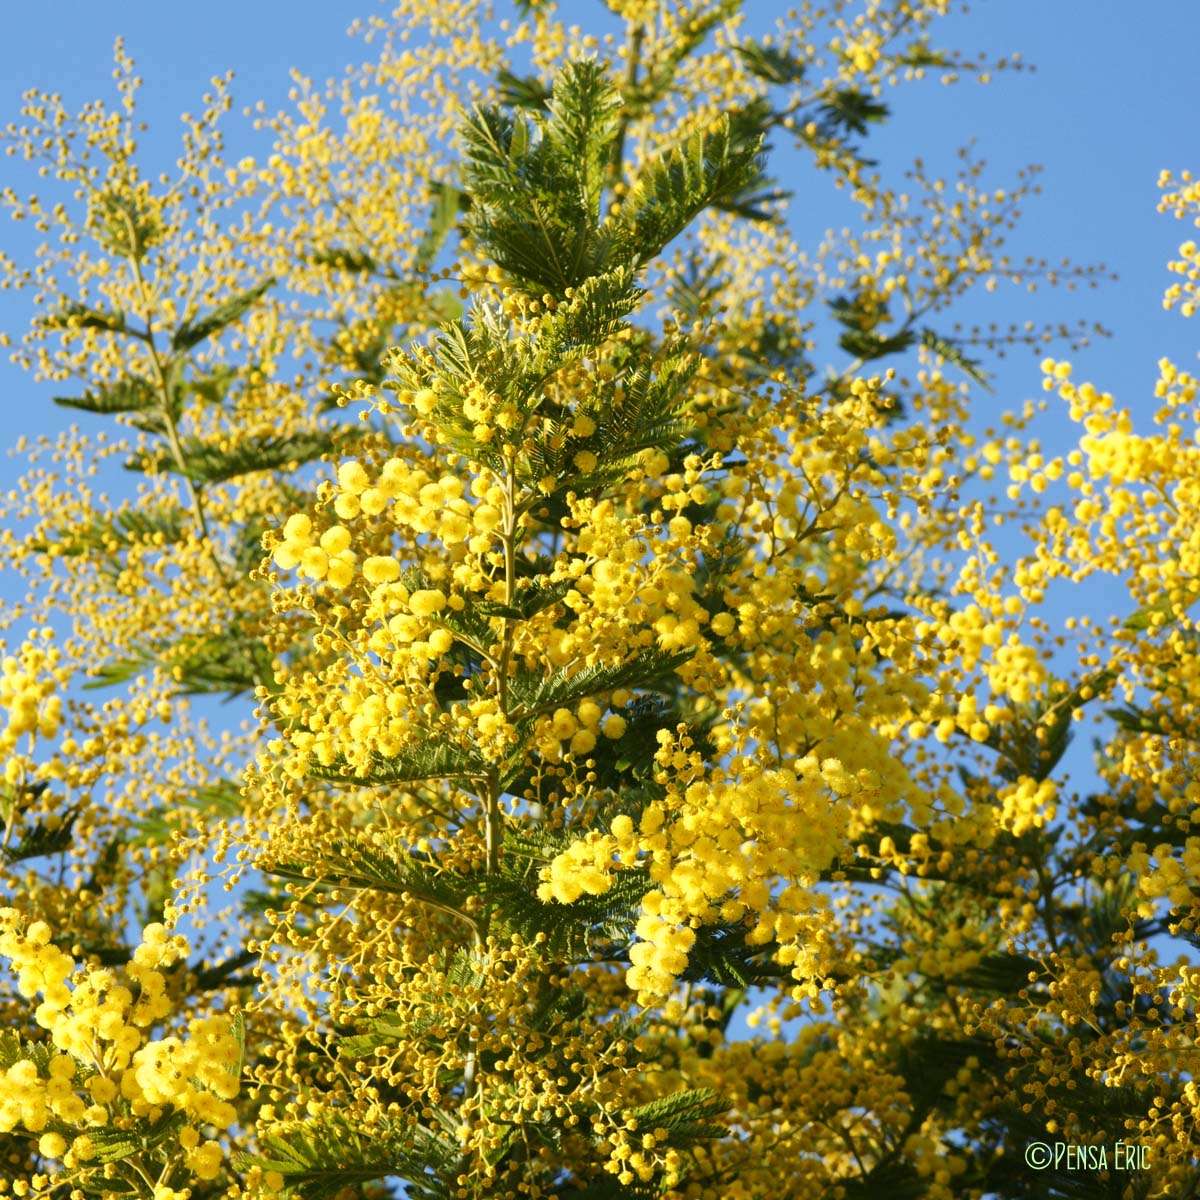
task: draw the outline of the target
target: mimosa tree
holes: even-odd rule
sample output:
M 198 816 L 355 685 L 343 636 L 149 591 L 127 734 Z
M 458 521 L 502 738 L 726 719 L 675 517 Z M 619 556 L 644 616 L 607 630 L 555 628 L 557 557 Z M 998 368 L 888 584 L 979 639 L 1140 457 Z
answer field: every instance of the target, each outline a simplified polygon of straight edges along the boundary
M 1199 841 L 1191 835 L 1196 381 L 1164 360 L 1159 433 L 1135 433 L 1131 416 L 1053 357 L 1042 371 L 1083 429 L 1077 447 L 1047 452 L 1030 403 L 991 427 L 974 409 L 990 351 L 1060 331 L 960 338 L 949 314 L 968 291 L 1040 274 L 1002 249 L 1032 180 L 999 191 L 969 158 L 955 188 L 916 170 L 904 196 L 876 171 L 861 145 L 900 78 L 986 70 L 932 44 L 944 2 L 842 4 L 792 13 L 770 39 L 747 36 L 739 3 L 607 2 L 625 38 L 566 29 L 551 3 L 526 3 L 497 26 L 482 4 L 410 2 L 372 26 L 375 60 L 323 92 L 298 79 L 293 112 L 268 120 L 270 155 L 228 164 L 216 123 L 231 102 L 224 78 L 187 123 L 178 176 L 149 179 L 139 169 L 133 64 L 118 49 L 119 106 L 68 114 L 56 97 L 33 95 L 7 142 L 62 186 L 62 200 L 4 199 L 48 237 L 31 268 L 3 259 L 9 283 L 33 288 L 33 324 L 16 357 L 93 425 L 26 447 L 32 464 L 8 498 L 7 561 L 29 581 L 3 665 L 5 874 L 0 950 L 12 964 L 0 1053 L 0 1147 L 13 1194 L 64 1197 L 793 1197 L 1186 1196 L 1195 1187 L 1195 968 L 1163 947 L 1194 936 Z M 844 190 L 857 230 L 819 245 L 791 208 L 771 143 L 790 143 Z M 1127 611 L 1060 622 L 1047 593 L 1107 573 L 1129 584 Z M 1094 784 L 1073 789 L 1064 759 L 1074 723 L 1102 722 Z M 233 698 L 244 724 L 212 732 L 196 695 Z M 1196 247 L 1185 244 L 1168 301 L 1190 311 Z M 1036 1162 L 1029 1145 L 1085 1147 L 1083 1160 Z M 125 470 L 138 482 L 112 499 L 89 481 Z M 1163 202 L 1190 217 L 1198 201 L 1188 177 Z

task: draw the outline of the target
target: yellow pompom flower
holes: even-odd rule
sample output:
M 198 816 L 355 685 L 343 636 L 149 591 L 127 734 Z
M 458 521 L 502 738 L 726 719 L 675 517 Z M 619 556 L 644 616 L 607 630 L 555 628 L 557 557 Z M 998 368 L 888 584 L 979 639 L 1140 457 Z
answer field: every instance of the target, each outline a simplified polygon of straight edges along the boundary
M 733 617 L 727 612 L 722 612 L 715 615 L 710 622 L 710 627 L 714 633 L 721 637 L 726 637 L 736 629 L 736 623 Z
M 375 585 L 393 582 L 400 577 L 400 563 L 392 556 L 370 556 L 363 562 L 363 577 L 369 585 Z
M 419 617 L 427 617 L 432 616 L 444 609 L 447 603 L 446 596 L 440 590 L 420 589 L 411 594 L 409 601 L 409 608 L 413 615 Z
M 581 729 L 572 736 L 571 743 L 571 751 L 576 754 L 586 754 L 593 750 L 596 744 L 596 736 L 591 730 Z
M 358 496 L 370 486 L 370 478 L 360 462 L 353 460 L 342 464 L 338 469 L 337 476 L 339 486 L 343 491 Z
M 347 561 L 340 557 L 331 561 L 326 577 L 329 583 L 335 587 L 346 587 L 352 582 L 354 574 L 353 559 Z
M 322 534 L 319 543 L 322 550 L 332 557 L 340 554 L 349 548 L 351 541 L 350 532 L 344 526 L 333 526 Z
M 450 630 L 442 628 L 432 630 L 427 639 L 427 644 L 436 654 L 443 654 L 449 651 L 454 643 L 454 637 Z
M 593 831 L 561 853 L 542 872 L 538 895 L 544 902 L 554 900 L 563 904 L 571 904 L 583 894 L 602 895 L 612 887 L 614 863 L 613 857 L 618 847 L 613 837 Z
M 482 532 L 491 532 L 499 526 L 501 519 L 501 512 L 491 504 L 481 504 L 473 511 L 472 520 L 476 528 Z
M 351 538 L 349 531 L 342 526 L 333 526 L 322 534 L 318 545 L 307 545 L 299 555 L 298 564 L 300 573 L 310 578 L 327 581 L 337 587 L 347 586 L 353 578 L 356 556 L 350 548 Z M 280 563 L 280 553 L 276 551 L 276 561 Z
M 369 487 L 358 498 L 358 502 L 361 513 L 366 516 L 376 516 L 385 511 L 391 498 L 385 489 L 377 487 Z
M 453 512 L 443 513 L 439 525 L 439 536 L 448 545 L 454 545 L 465 541 L 471 534 L 471 524 L 463 515 Z
M 627 726 L 626 720 L 618 714 L 609 714 L 603 720 L 600 727 L 603 735 L 611 740 L 617 740 L 624 736 Z
M 312 521 L 306 514 L 293 514 L 285 523 L 283 531 L 284 541 L 276 547 L 273 554 L 274 561 L 283 570 L 295 569 L 302 561 L 312 542 Z
M 285 523 L 283 532 L 286 541 L 307 541 L 311 539 L 312 527 L 311 518 L 305 514 L 293 514 Z
M 552 729 L 555 737 L 564 740 L 573 736 L 578 728 L 578 723 L 574 714 L 564 708 L 559 708 L 552 715 Z
M 625 841 L 635 836 L 635 828 L 632 820 L 627 814 L 620 814 L 613 819 L 611 826 L 612 835 L 620 841 Z
M 40 1138 L 38 1144 L 38 1153 L 46 1158 L 53 1159 L 61 1158 L 65 1154 L 67 1147 L 66 1139 L 58 1132 L 46 1132 Z

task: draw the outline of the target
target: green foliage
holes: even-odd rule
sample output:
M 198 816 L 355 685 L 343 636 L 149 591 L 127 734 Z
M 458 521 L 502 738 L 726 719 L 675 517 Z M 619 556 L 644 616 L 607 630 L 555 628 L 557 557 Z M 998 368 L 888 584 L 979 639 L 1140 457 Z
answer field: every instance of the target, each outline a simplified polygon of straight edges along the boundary
M 544 110 L 548 107 L 551 94 L 550 89 L 534 75 L 519 76 L 506 68 L 498 72 L 497 77 L 501 102 L 505 107 Z
M 728 116 L 707 133 L 695 133 L 684 142 L 648 164 L 638 176 L 612 219 L 610 233 L 616 254 L 641 266 L 656 256 L 707 207 L 740 198 L 762 181 L 762 165 L 758 158 L 761 142 L 741 147 Z
M 857 89 L 839 89 L 819 106 L 818 128 L 822 137 L 835 138 L 848 134 L 866 136 L 870 125 L 881 123 L 890 115 L 887 105 L 871 98 L 869 94 Z
M 916 336 L 912 331 L 903 330 L 891 336 L 882 335 L 872 332 L 849 331 L 841 336 L 839 343 L 843 349 L 865 363 L 899 353 L 907 349 L 914 343 Z
M 709 1089 L 691 1089 L 672 1093 L 629 1111 L 628 1119 L 636 1121 L 639 1129 L 665 1129 L 668 1134 L 667 1144 L 678 1147 L 685 1146 L 699 1140 L 723 1136 L 725 1131 L 723 1126 L 714 1123 L 712 1119 L 725 1111 L 725 1106 Z
M 603 219 L 606 166 L 621 133 L 617 92 L 598 63 L 586 61 L 568 64 L 557 76 L 545 108 L 515 116 L 499 108 L 480 109 L 461 127 L 465 157 L 463 177 L 472 202 L 464 222 L 465 232 L 528 291 L 561 298 L 587 280 L 623 268 L 637 270 L 646 265 L 706 207 L 742 197 L 761 180 L 760 143 L 737 146 L 728 116 L 707 133 L 699 132 L 647 163 L 615 210 Z
M 7 863 L 11 864 L 34 858 L 61 853 L 72 844 L 74 827 L 83 811 L 80 805 L 74 805 L 52 818 L 42 818 L 24 826 L 20 840 L 14 845 L 5 845 L 2 852 Z
M 111 332 L 124 332 L 128 329 L 125 312 L 92 308 L 76 301 L 66 300 L 57 312 L 42 318 L 41 323 L 44 327 L 51 329 L 93 329 Z
M 561 601 L 574 585 L 572 579 L 548 583 L 539 578 L 518 581 L 512 605 L 494 601 L 479 601 L 474 606 L 475 611 L 487 617 L 497 617 L 518 620 L 528 620 L 536 614 Z M 461 614 L 452 614 L 456 619 Z
M 38 1069 L 39 1075 L 43 1078 L 47 1078 L 49 1061 L 53 1053 L 53 1047 L 44 1042 L 32 1042 L 23 1040 L 15 1030 L 6 1029 L 0 1032 L 0 1066 L 6 1070 L 19 1061 L 31 1061 Z
M 100 1129 L 89 1134 L 95 1151 L 94 1160 L 98 1163 L 115 1163 L 133 1156 L 151 1151 L 177 1138 L 179 1132 L 187 1123 L 187 1116 L 183 1113 L 167 1111 L 154 1121 L 136 1119 L 131 1129 Z
M 971 379 L 990 392 L 992 389 L 988 381 L 989 377 L 977 360 L 968 356 L 959 344 L 938 334 L 933 329 L 925 328 L 920 332 L 920 343 L 938 358 L 956 367 Z
M 487 377 L 490 391 L 523 414 L 520 428 L 529 449 L 518 462 L 518 482 L 530 487 L 547 477 L 570 477 L 576 494 L 597 493 L 625 475 L 643 450 L 670 446 L 678 442 L 683 427 L 678 412 L 682 397 L 699 364 L 698 356 L 682 341 L 667 343 L 653 358 L 647 353 L 629 355 L 619 376 L 599 390 L 597 406 L 588 412 L 598 428 L 588 440 L 566 437 L 568 415 L 553 408 L 545 398 L 543 385 L 551 376 L 625 329 L 623 320 L 641 297 L 629 269 L 621 268 L 586 280 L 551 314 L 540 321 L 536 334 L 516 336 L 510 321 L 493 305 L 477 304 L 471 320 L 442 325 L 429 354 L 398 353 L 392 360 L 397 379 L 385 385 L 394 390 L 423 388 L 438 380 L 437 403 L 433 416 L 447 445 L 499 470 L 506 461 L 500 445 L 479 443 L 474 431 L 477 422 L 464 412 L 464 403 L 480 377 Z M 593 453 L 596 467 L 582 470 L 573 461 L 582 449 Z M 550 422 L 530 429 L 534 415 L 546 411 Z
M 140 378 L 132 377 L 104 386 L 88 390 L 78 397 L 53 397 L 54 404 L 95 414 L 110 415 L 117 413 L 142 412 L 155 406 L 158 401 L 153 386 Z
M 186 828 L 189 822 L 227 820 L 236 818 L 243 809 L 242 785 L 238 780 L 218 778 L 190 788 L 181 797 L 177 791 L 171 807 L 160 805 L 150 806 L 137 822 L 137 836 L 134 843 L 166 842 L 174 832 Z
M 126 463 L 127 469 L 140 473 L 150 469 L 180 472 L 197 483 L 216 484 L 250 474 L 284 468 L 291 469 L 329 453 L 337 440 L 336 430 L 242 438 L 233 448 L 210 444 L 199 438 L 189 437 L 180 439 L 183 461 L 182 467 L 172 452 L 162 452 L 149 459 L 143 456 L 132 456 Z
M 254 1166 L 279 1173 L 294 1195 L 306 1200 L 331 1200 L 346 1187 L 387 1177 L 398 1177 L 411 1185 L 410 1194 L 417 1200 L 449 1200 L 453 1193 L 438 1180 L 450 1174 L 460 1155 L 450 1136 L 413 1122 L 382 1118 L 365 1131 L 352 1115 L 327 1109 L 320 1118 L 262 1138 L 259 1155 L 240 1155 L 237 1166 L 244 1171 Z
M 779 947 L 775 940 L 759 945 L 750 946 L 746 941 L 744 924 L 731 922 L 721 922 L 705 926 L 697 932 L 696 940 L 689 952 L 688 967 L 681 977 L 686 983 L 707 982 L 743 993 L 752 988 L 770 987 L 789 977 L 789 971 L 776 960 L 775 955 Z
M 123 655 L 92 667 L 82 687 L 87 690 L 109 687 L 151 672 L 157 667 L 169 673 L 180 684 L 175 690 L 178 695 L 213 694 L 231 696 L 253 691 L 266 677 L 265 651 L 260 641 L 243 629 L 232 627 L 222 634 L 190 635 L 126 644 Z
M 510 685 L 510 693 L 520 710 L 520 718 L 548 712 L 562 706 L 569 706 L 597 694 L 621 688 L 636 687 L 650 688 L 693 656 L 693 649 L 670 652 L 649 648 L 622 662 L 614 664 L 596 664 L 574 672 L 563 672 L 551 677 L 516 671 Z
M 328 779 L 360 786 L 373 786 L 441 779 L 452 780 L 475 780 L 487 773 L 487 764 L 477 753 L 449 743 L 425 741 L 388 758 L 373 752 L 369 770 L 361 775 L 351 768 L 344 755 L 337 756 L 331 765 L 326 766 L 314 761 L 310 764 L 310 771 L 314 778 Z
M 1012 781 L 1023 775 L 1042 781 L 1049 778 L 1061 761 L 1070 742 L 1074 714 L 1085 705 L 1108 691 L 1118 676 L 1111 668 L 1089 674 L 1072 688 L 1061 682 L 1053 692 L 1053 697 L 1018 706 L 1018 717 L 1002 729 L 989 734 L 987 742 L 1002 757 L 997 772 L 1002 778 Z
M 207 313 L 183 322 L 171 337 L 171 349 L 177 352 L 185 352 L 240 320 L 265 294 L 277 282 L 272 278 L 268 278 L 260 283 L 228 299 Z
M 187 514 L 173 500 L 157 503 L 148 501 L 137 507 L 125 507 L 108 516 L 97 515 L 88 525 L 60 528 L 53 531 L 49 540 L 32 543 L 32 548 L 39 553 L 46 553 L 53 547 L 54 553 L 66 557 L 89 556 L 109 579 L 115 579 L 123 568 L 127 551 L 134 546 L 175 544 L 186 536 L 189 524 Z
M 887 303 L 871 290 L 863 290 L 852 295 L 835 297 L 829 304 L 832 316 L 845 328 L 839 339 L 839 344 L 844 350 L 864 363 L 903 352 L 916 341 L 916 333 L 909 328 L 901 328 L 889 335 L 877 331 L 878 326 L 887 324 L 891 320 Z
M 547 955 L 563 961 L 586 962 L 598 955 L 607 956 L 614 946 L 626 944 L 631 934 L 641 899 L 651 884 L 644 870 L 619 871 L 610 889 L 599 895 L 584 893 L 569 905 L 537 898 L 538 872 L 573 841 L 576 834 L 537 828 L 526 830 L 506 829 L 498 874 L 479 879 L 480 893 L 501 929 L 519 934 L 528 941 L 542 934 Z
M 416 262 L 419 267 L 426 268 L 431 266 L 451 233 L 455 229 L 459 215 L 469 206 L 466 193 L 446 183 L 436 183 L 431 186 L 433 201 L 428 230 L 417 249 Z
M 770 84 L 787 85 L 801 82 L 806 72 L 806 64 L 800 59 L 779 47 L 760 44 L 752 41 L 745 41 L 735 46 L 735 51 L 754 75 Z
M 367 274 L 375 272 L 378 268 L 375 258 L 367 251 L 337 245 L 325 248 L 313 250 L 307 256 L 309 262 L 315 265 L 333 268 L 351 273 L 362 273 Z
M 392 846 L 384 839 L 364 835 L 353 838 L 333 840 L 314 856 L 314 863 L 278 862 L 271 866 L 272 874 L 285 878 L 304 880 L 320 879 L 339 888 L 371 890 L 414 895 L 423 901 L 444 909 L 457 910 L 471 890 L 469 878 L 438 870 L 425 854 Z

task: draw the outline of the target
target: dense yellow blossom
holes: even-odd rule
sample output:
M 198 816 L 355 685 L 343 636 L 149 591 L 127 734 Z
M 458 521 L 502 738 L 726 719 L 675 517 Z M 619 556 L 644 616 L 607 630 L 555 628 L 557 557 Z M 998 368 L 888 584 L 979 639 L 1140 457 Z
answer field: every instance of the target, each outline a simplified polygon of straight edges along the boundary
M 1160 361 L 1153 419 L 1052 355 L 1041 364 L 1046 401 L 1077 429 L 1067 448 L 1041 438 L 1042 405 L 996 415 L 973 355 L 1050 340 L 1053 330 L 954 333 L 955 305 L 969 293 L 1101 275 L 1009 256 L 1005 246 L 1037 172 L 998 182 L 970 151 L 950 179 L 916 163 L 901 186 L 860 145 L 906 82 L 1010 67 L 939 47 L 948 0 L 843 0 L 797 7 L 761 36 L 754 7 L 716 0 L 606 0 L 612 20 L 592 31 L 568 4 L 400 0 L 361 24 L 364 63 L 323 86 L 298 74 L 285 112 L 253 111 L 263 151 L 232 161 L 222 145 L 231 81 L 214 79 L 172 175 L 147 172 L 138 146 L 137 75 L 118 45 L 115 101 L 70 113 L 58 97 L 31 93 L 4 139 L 14 163 L 53 177 L 54 198 L 0 196 L 45 242 L 30 267 L 0 256 L 0 282 L 30 291 L 34 318 L 15 358 L 93 425 L 23 445 L 30 466 L 4 498 L 0 550 L 29 593 L 0 616 L 2 831 L 0 1149 L 11 1194 L 238 1200 L 320 1190 L 370 1200 L 390 1177 L 458 1197 L 529 1197 L 643 1187 L 664 1200 L 809 1200 L 904 1191 L 944 1200 L 1007 1194 L 1026 1141 L 1122 1137 L 1155 1153 L 1129 1180 L 1132 1195 L 1196 1191 L 1199 973 L 1170 940 L 1200 932 L 1195 601 L 1200 597 L 1198 382 L 1183 362 Z M 833 178 L 847 204 L 847 229 L 814 241 L 763 177 L 712 204 L 687 189 L 753 158 L 756 127 L 805 186 Z M 1183 242 L 1163 305 L 1193 315 L 1200 251 Z M 1073 728 L 1097 722 L 1097 784 L 1081 784 L 1066 751 Z M 1161 177 L 1163 211 L 1200 222 L 1197 186 L 1189 174 Z M 240 699 L 240 728 L 211 733 L 195 695 Z M 1119 599 L 1108 623 L 1089 595 L 1062 621 L 1053 602 L 1103 584 Z M 580 134 L 567 81 L 609 98 Z M 108 499 L 128 465 L 137 495 Z
M 154 1029 L 177 1016 L 165 974 L 189 949 L 182 936 L 170 936 L 161 924 L 147 925 L 131 959 L 120 973 L 104 968 L 85 969 L 53 942 L 53 932 L 44 920 L 27 923 L 15 908 L 0 909 L 0 952 L 17 972 L 19 992 L 33 1005 L 36 1024 L 47 1031 L 54 1049 L 41 1067 L 36 1059 L 20 1057 L 0 1077 L 0 1132 L 20 1131 L 40 1135 L 38 1152 L 48 1159 L 58 1159 L 83 1182 L 96 1178 L 87 1164 L 93 1159 L 94 1131 L 125 1126 L 130 1116 L 157 1119 L 165 1110 L 181 1113 L 187 1121 L 176 1130 L 177 1146 L 167 1153 L 202 1179 L 216 1179 L 225 1155 L 219 1143 L 201 1131 L 229 1129 L 238 1115 L 232 1103 L 239 1093 L 242 1046 L 226 1016 L 195 1017 L 187 1021 L 185 1036 L 150 1037 Z
M 1200 301 L 1200 252 L 1194 239 L 1189 239 L 1178 247 L 1178 258 L 1168 263 L 1168 270 L 1181 277 L 1181 281 L 1167 288 L 1163 300 L 1163 307 L 1169 309 L 1178 305 L 1182 315 L 1188 317 L 1194 314 Z M 1165 170 L 1159 177 L 1159 185 L 1163 192 L 1160 202 L 1160 211 L 1170 212 L 1178 219 L 1191 219 L 1193 225 L 1200 227 L 1200 185 L 1189 171 L 1183 171 L 1177 180 Z

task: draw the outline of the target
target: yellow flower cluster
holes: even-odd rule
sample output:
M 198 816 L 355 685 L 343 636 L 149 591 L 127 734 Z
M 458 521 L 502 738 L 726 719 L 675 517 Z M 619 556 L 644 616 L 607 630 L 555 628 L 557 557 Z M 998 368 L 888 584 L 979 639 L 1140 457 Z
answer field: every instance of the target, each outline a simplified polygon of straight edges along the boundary
M 847 43 L 842 51 L 848 63 L 853 69 L 852 73 L 869 74 L 879 61 L 881 37 L 876 31 L 869 30 L 858 38 Z
M 542 881 L 536 894 L 544 903 L 553 900 L 563 904 L 573 903 L 581 894 L 600 895 L 611 889 L 618 843 L 614 837 L 593 831 L 554 858 L 550 866 L 542 871 Z
M 343 526 L 332 526 L 315 539 L 311 518 L 304 514 L 294 514 L 284 523 L 283 542 L 274 549 L 275 563 L 284 569 L 297 569 L 303 576 L 316 580 L 326 580 L 335 587 L 347 587 L 353 578 L 356 556 L 350 548 L 351 540 L 349 532 Z
M 752 1197 L 812 1197 L 836 1195 L 859 1176 L 862 1165 L 888 1159 L 907 1136 L 915 1136 L 912 1099 L 902 1074 L 895 1070 L 876 1039 L 848 1037 L 841 1023 L 815 1020 L 796 1023 L 784 1038 L 778 1019 L 770 1020 L 775 1037 L 707 1044 L 690 1071 L 699 1084 L 720 1088 L 738 1114 L 740 1144 L 728 1151 L 714 1147 L 716 1163 L 734 1165 L 748 1142 L 757 1148 L 752 1160 L 738 1172 L 734 1189 L 715 1188 L 714 1194 L 748 1200 Z M 964 1159 L 951 1156 L 942 1160 L 939 1167 L 958 1174 L 967 1166 Z M 932 1179 L 922 1179 L 923 1195 L 948 1200 L 948 1196 L 931 1189 Z M 753 1027 L 761 1023 L 755 1012 L 748 1023 Z M 876 1038 L 884 1031 L 875 1025 Z
M 51 928 L 41 920 L 26 926 L 16 909 L 0 909 L 0 952 L 16 969 L 20 994 L 28 999 L 42 996 L 33 1017 L 46 1030 L 55 1049 L 43 1077 L 34 1062 L 22 1058 L 0 1076 L 0 1133 L 19 1129 L 40 1134 L 51 1121 L 58 1127 L 42 1138 L 42 1153 L 73 1168 L 91 1160 L 94 1143 L 86 1130 L 110 1127 L 131 1116 L 155 1120 L 168 1108 L 187 1115 L 189 1123 L 179 1133 L 179 1146 L 188 1166 L 200 1179 L 215 1179 L 223 1157 L 219 1143 L 201 1136 L 201 1127 L 230 1128 L 237 1116 L 231 1101 L 239 1094 L 240 1046 L 227 1017 L 192 1017 L 186 1038 L 147 1039 L 150 1029 L 173 1012 L 163 970 L 187 953 L 187 943 L 158 924 L 148 925 L 121 978 L 106 968 L 80 969 L 72 957 L 51 943 Z M 65 1134 L 72 1126 L 76 1133 L 69 1146 Z
M 436 478 L 397 457 L 386 461 L 373 480 L 361 461 L 351 460 L 339 466 L 334 494 L 334 510 L 341 519 L 348 520 L 358 516 L 371 517 L 381 515 L 390 508 L 390 519 L 397 527 L 410 529 L 419 534 L 435 534 L 448 546 L 464 542 L 472 532 L 471 505 L 464 497 L 464 482 L 449 474 Z M 481 521 L 488 524 L 490 514 L 485 514 Z
M 610 499 L 568 498 L 571 515 L 563 524 L 577 528 L 579 549 L 588 556 L 588 563 L 561 561 L 555 568 L 551 579 L 575 581 L 562 602 L 577 615 L 569 632 L 548 630 L 550 662 L 559 667 L 579 646 L 589 646 L 593 662 L 606 653 L 655 645 L 664 650 L 696 649 L 699 653 L 682 672 L 686 677 L 710 662 L 705 651 L 704 627 L 710 618 L 696 594 L 695 574 L 688 562 L 705 535 L 680 516 L 655 529 L 648 528 L 644 518 L 623 518 Z M 689 490 L 682 475 L 667 483 L 686 505 Z M 690 457 L 687 474 L 698 478 L 699 458 Z M 661 502 L 665 509 L 673 495 L 667 495 Z
M 1070 470 L 1065 483 L 1077 496 L 1070 522 L 1060 508 L 1051 509 L 1036 536 L 1042 545 L 1035 560 L 1019 563 L 1012 578 L 1038 585 L 1025 591 L 1035 595 L 1050 578 L 1067 577 L 1079 581 L 1100 572 L 1123 577 L 1137 607 L 1153 610 L 1148 618 L 1155 626 L 1166 622 L 1172 610 L 1190 593 L 1184 582 L 1200 572 L 1200 545 L 1194 535 L 1193 511 L 1200 495 L 1196 481 L 1200 463 L 1196 434 L 1200 419 L 1196 404 L 1200 381 L 1165 358 L 1160 361 L 1155 394 L 1162 404 L 1153 418 L 1160 431 L 1137 435 L 1129 409 L 1116 410 L 1114 398 L 1088 383 L 1074 384 L 1069 362 L 1044 361 L 1045 384 L 1069 403 L 1071 418 L 1084 426 L 1077 449 L 1066 455 Z
M 65 684 L 65 673 L 61 668 L 61 653 L 51 642 L 52 632 L 46 629 L 25 642 L 16 654 L 5 656 L 0 663 L 0 710 L 5 714 L 6 724 L 0 734 L 0 756 L 4 757 L 7 765 L 15 765 L 14 752 L 22 736 L 53 738 L 58 733 L 63 715 L 63 701 L 57 690 Z
M 643 815 L 635 845 L 651 859 L 650 874 L 657 887 L 646 895 L 636 931 L 643 942 L 633 948 L 627 982 L 646 1004 L 664 999 L 687 964 L 687 953 L 695 939 L 694 927 L 718 919 L 748 921 L 747 941 L 762 945 L 774 938 L 781 943 L 780 960 L 792 964 L 799 980 L 804 976 L 798 945 L 819 902 L 809 889 L 843 846 L 858 793 L 873 788 L 874 780 L 850 774 L 839 760 L 805 756 L 791 769 L 769 770 L 722 782 L 695 782 L 662 803 L 651 804 Z M 672 761 L 676 752 L 670 733 L 663 732 L 660 761 Z M 783 881 L 776 894 L 769 888 L 769 880 Z
M 1188 318 L 1195 313 L 1200 302 L 1200 251 L 1195 240 L 1190 239 L 1179 246 L 1179 258 L 1168 263 L 1168 271 L 1183 277 L 1182 282 L 1176 283 L 1166 289 L 1162 306 L 1168 310 L 1178 304 L 1182 315 Z M 1177 182 L 1168 171 L 1160 175 L 1158 183 L 1164 193 L 1160 199 L 1159 212 L 1170 212 L 1178 219 L 1190 219 L 1200 228 L 1200 181 L 1194 179 L 1191 171 L 1182 171 Z
M 542 756 L 550 763 L 562 760 L 564 743 L 574 755 L 584 758 L 596 747 L 599 735 L 618 741 L 626 731 L 626 719 L 614 711 L 605 715 L 600 705 L 590 699 L 579 704 L 575 712 L 564 708 L 557 708 L 552 715 L 540 718 L 535 728 L 535 741 Z M 612 701 L 618 705 L 626 696 L 620 692 Z
M 1131 864 L 1139 868 L 1138 892 L 1148 899 L 1165 897 L 1173 908 L 1195 910 L 1200 908 L 1200 901 L 1197 890 L 1200 886 L 1200 838 L 1188 836 L 1180 854 L 1172 845 L 1164 843 L 1153 849 L 1155 864 L 1151 865 L 1149 855 L 1144 853 L 1131 857 Z M 1146 910 L 1145 915 L 1150 916 L 1152 911 Z
M 1056 816 L 1057 784 L 1049 778 L 1040 781 L 1028 776 L 1022 776 L 1018 781 L 1003 788 L 998 794 L 1000 805 L 999 821 L 1002 826 L 1016 836 L 1043 827 Z
M 1036 647 L 1021 642 L 1016 634 L 1011 634 L 1006 644 L 997 648 L 987 670 L 988 678 L 994 692 L 999 696 L 1007 696 L 1018 704 L 1028 703 L 1037 696 L 1049 678 L 1049 672 Z
M 130 1102 L 133 1111 L 140 1115 L 168 1106 L 185 1113 L 197 1124 L 227 1129 L 236 1118 L 236 1111 L 229 1101 L 238 1095 L 239 1085 L 236 1073 L 240 1050 L 225 1017 L 192 1018 L 186 1039 L 173 1036 L 146 1043 L 132 1056 L 132 1069 L 123 1075 L 122 1093 Z
M 486 554 L 503 522 L 504 490 L 481 474 L 473 480 L 469 500 L 463 481 L 450 473 L 435 477 L 399 458 L 388 459 L 374 476 L 360 460 L 349 460 L 339 465 L 336 482 L 327 489 L 337 516 L 347 522 L 385 517 L 383 536 L 393 531 L 411 535 L 436 537 L 451 554 L 464 545 L 473 554 Z M 375 607 L 367 619 L 377 619 L 398 593 L 391 586 L 401 573 L 399 561 L 390 554 L 368 553 L 362 562 L 351 547 L 355 537 L 345 525 L 333 525 L 318 535 L 310 515 L 298 512 L 289 517 L 271 545 L 275 564 L 285 570 L 297 570 L 302 577 L 326 581 L 339 590 L 349 587 L 358 573 L 370 589 Z

